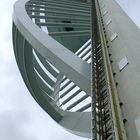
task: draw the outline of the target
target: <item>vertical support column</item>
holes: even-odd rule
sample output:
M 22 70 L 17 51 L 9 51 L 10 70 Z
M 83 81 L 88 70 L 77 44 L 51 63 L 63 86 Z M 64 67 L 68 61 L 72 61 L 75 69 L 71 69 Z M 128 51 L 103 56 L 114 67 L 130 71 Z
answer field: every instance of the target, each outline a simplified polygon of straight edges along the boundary
M 114 140 L 116 139 L 114 136 L 114 131 L 113 117 L 112 118 L 113 109 L 111 105 L 110 107 L 111 95 L 109 88 L 110 81 L 107 79 L 108 73 L 107 65 L 106 60 L 104 48 L 106 47 L 106 44 L 102 38 L 104 35 L 104 33 L 102 31 L 101 23 L 100 11 L 98 5 L 98 0 L 92 0 L 91 9 L 91 19 L 92 23 L 91 25 L 92 29 L 91 32 L 92 52 L 92 94 L 91 92 L 92 100 L 92 140 L 110 140 L 110 139 Z
M 91 139 L 93 140 L 97 140 L 97 114 L 96 105 L 98 104 L 97 101 L 98 89 L 97 91 L 98 87 L 97 80 L 99 75 L 98 74 L 97 67 L 96 63 L 97 65 L 97 55 L 96 57 L 97 51 L 97 47 L 98 47 L 100 43 L 99 42 L 98 26 L 97 17 L 96 8 L 96 4 L 95 0 L 91 0 L 91 36 L 92 52 L 92 80 L 91 78 L 92 88 L 91 86 L 92 90 L 90 91 L 92 91 L 91 95 L 92 99 L 92 112 L 91 116 L 92 122 L 92 128 L 91 132 L 92 134 Z

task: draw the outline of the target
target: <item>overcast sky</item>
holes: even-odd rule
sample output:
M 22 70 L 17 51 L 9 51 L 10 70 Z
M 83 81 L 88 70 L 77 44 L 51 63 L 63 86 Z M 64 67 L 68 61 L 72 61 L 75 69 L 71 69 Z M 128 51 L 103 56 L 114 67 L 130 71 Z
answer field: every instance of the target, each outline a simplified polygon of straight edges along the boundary
M 87 139 L 76 136 L 73 135 L 63 129 L 52 120 L 39 106 L 34 100 L 31 96 L 26 88 L 20 75 L 16 64 L 13 52 L 12 41 L 11 37 L 12 31 L 11 33 L 12 25 L 12 12 L 13 4 L 15 0 L 1 0 L 0 3 L 0 60 L 0 139 L 3 140 L 60 140 L 87 140 Z M 140 0 L 117 0 L 128 14 L 140 28 Z

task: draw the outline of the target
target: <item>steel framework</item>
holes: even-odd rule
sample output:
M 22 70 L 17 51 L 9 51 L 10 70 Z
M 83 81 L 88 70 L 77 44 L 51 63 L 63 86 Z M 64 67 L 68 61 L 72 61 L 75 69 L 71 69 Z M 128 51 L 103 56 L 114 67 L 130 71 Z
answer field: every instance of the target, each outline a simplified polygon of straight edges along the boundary
M 93 140 L 125 140 L 126 136 L 122 119 L 118 97 L 117 85 L 115 82 L 114 77 L 115 73 L 113 71 L 110 59 L 111 54 L 108 49 L 111 43 L 118 35 L 114 33 L 109 41 L 108 30 L 105 29 L 113 20 L 104 18 L 109 11 L 103 10 L 105 6 L 103 2 L 109 3 L 108 0 L 31 0 L 18 0 L 14 6 L 13 23 L 13 43 L 16 60 L 23 79 L 27 87 L 34 98 L 43 109 L 57 122 L 66 129 L 71 132 L 80 136 L 91 138 Z

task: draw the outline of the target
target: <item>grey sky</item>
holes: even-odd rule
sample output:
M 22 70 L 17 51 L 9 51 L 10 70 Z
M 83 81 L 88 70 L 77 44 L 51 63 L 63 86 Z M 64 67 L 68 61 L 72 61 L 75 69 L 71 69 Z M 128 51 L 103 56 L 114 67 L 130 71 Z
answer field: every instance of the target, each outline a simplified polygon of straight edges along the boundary
M 71 134 L 63 129 L 52 120 L 39 106 L 34 100 L 28 92 L 19 73 L 15 60 L 13 52 L 12 41 L 11 37 L 12 31 L 11 33 L 12 25 L 12 10 L 13 4 L 15 0 L 1 0 L 0 5 L 0 16 L 1 20 L 0 25 L 0 78 L 0 139 L 3 140 L 56 140 L 54 139 L 61 140 L 87 140 L 84 138 L 79 137 Z M 140 27 L 140 0 L 117 0 L 131 17 L 136 24 Z

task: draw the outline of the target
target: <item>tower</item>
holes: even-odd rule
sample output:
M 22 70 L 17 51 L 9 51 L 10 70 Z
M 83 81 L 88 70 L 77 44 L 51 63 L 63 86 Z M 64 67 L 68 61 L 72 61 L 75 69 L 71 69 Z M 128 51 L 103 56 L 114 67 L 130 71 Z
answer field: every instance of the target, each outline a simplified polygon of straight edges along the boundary
M 27 87 L 34 98 L 43 109 L 57 122 L 67 130 L 75 134 L 97 140 L 125 140 L 138 139 L 138 134 L 135 126 L 139 121 L 140 111 L 137 107 L 140 105 L 139 85 L 140 81 L 139 74 L 140 63 L 139 62 L 139 47 L 140 33 L 136 26 L 122 10 L 114 0 L 58 0 L 18 0 L 14 6 L 13 25 L 13 43 L 16 60 L 23 79 Z

